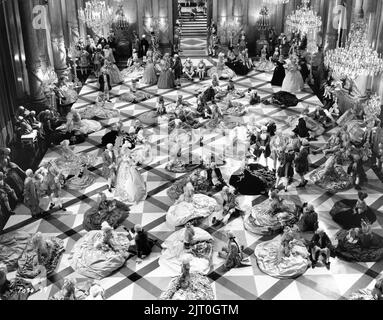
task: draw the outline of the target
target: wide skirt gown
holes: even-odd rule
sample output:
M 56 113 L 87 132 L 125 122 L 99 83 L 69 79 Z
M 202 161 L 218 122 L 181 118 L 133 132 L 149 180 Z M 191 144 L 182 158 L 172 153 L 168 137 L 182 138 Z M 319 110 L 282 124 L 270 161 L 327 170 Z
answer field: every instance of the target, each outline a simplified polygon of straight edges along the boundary
M 146 183 L 140 173 L 138 172 L 137 167 L 126 162 L 122 162 L 118 169 L 117 175 L 115 197 L 121 201 L 125 203 L 137 203 L 146 199 L 147 195 Z
M 175 80 L 174 75 L 172 71 L 168 69 L 169 70 L 162 71 L 160 74 L 157 85 L 159 89 L 171 89 L 175 87 Z
M 176 276 L 181 273 L 182 265 L 186 257 L 190 258 L 190 272 L 198 272 L 205 275 L 208 274 L 211 268 L 213 252 L 214 239 L 208 232 L 198 227 L 194 227 L 195 234 L 193 238 L 194 243 L 188 251 L 184 249 L 185 228 L 175 232 L 166 239 L 162 245 L 163 250 L 159 260 L 159 264 L 164 273 Z
M 280 279 L 294 279 L 304 274 L 310 266 L 309 253 L 304 243 L 298 240 L 294 240 L 290 243 L 291 247 L 291 251 L 290 256 L 283 256 L 279 260 L 281 247 L 281 238 L 277 237 L 276 239 L 261 243 L 256 247 L 254 253 L 257 259 L 257 263 L 260 270 L 272 277 Z
M 298 70 L 294 71 L 288 71 L 282 85 L 282 91 L 288 92 L 294 94 L 302 91 L 304 87 L 304 82 L 301 73 Z
M 143 76 L 140 82 L 140 83 L 148 85 L 153 85 L 157 84 L 157 80 L 158 82 L 156 71 L 153 63 L 147 63 L 147 64 L 145 68 Z

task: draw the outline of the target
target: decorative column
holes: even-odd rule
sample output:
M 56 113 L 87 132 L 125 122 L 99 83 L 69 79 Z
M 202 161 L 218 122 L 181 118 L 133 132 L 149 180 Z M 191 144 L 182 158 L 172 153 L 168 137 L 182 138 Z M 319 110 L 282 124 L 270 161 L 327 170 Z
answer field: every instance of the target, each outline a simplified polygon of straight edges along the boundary
M 48 103 L 41 87 L 42 70 L 47 68 L 49 66 L 49 62 L 47 38 L 47 23 L 48 25 L 47 9 L 47 5 L 42 5 L 40 0 L 31 0 L 27 1 L 23 0 L 19 0 L 20 16 L 26 59 L 26 68 L 28 73 L 29 87 L 29 94 L 33 103 L 44 105 Z
M 80 31 L 79 27 L 78 14 L 76 0 L 65 0 L 67 17 L 68 31 L 69 44 L 77 41 L 80 37 Z
M 59 1 L 55 0 L 48 0 L 49 12 L 50 19 L 51 23 L 51 42 L 53 54 L 54 66 L 56 72 L 59 78 L 67 68 L 66 59 L 66 53 L 62 22 L 61 15 L 61 5 Z
M 337 47 L 338 34 L 338 30 L 335 18 L 337 2 L 337 0 L 329 0 L 328 6 L 327 21 L 327 25 L 325 31 L 324 42 L 324 46 L 325 50 L 329 50 L 334 49 Z

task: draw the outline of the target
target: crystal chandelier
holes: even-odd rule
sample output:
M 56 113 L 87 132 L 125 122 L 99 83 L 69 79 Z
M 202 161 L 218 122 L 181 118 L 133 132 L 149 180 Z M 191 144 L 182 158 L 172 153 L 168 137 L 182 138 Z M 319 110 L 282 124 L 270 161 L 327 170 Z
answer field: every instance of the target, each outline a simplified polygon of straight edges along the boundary
M 263 6 L 265 7 L 262 7 L 260 13 L 259 12 L 260 18 L 258 22 L 258 27 L 262 30 L 264 30 L 268 28 L 269 26 L 269 10 L 267 6 Z
M 90 28 L 100 37 L 103 33 L 103 29 L 108 26 L 113 22 L 114 16 L 112 8 L 109 6 L 107 6 L 105 1 L 97 0 L 93 0 L 86 2 L 85 10 L 82 8 L 78 10 L 79 19 L 83 22 Z
M 115 29 L 122 30 L 127 30 L 129 27 L 129 23 L 124 13 L 123 6 L 124 5 L 119 5 L 119 9 L 116 11 L 116 15 L 114 21 L 114 25 Z
M 303 5 L 297 8 L 292 14 L 287 17 L 286 23 L 290 31 L 296 32 L 297 30 L 301 35 L 306 35 L 312 32 L 319 31 L 322 25 L 322 20 L 320 16 L 316 15 L 313 9 L 309 6 L 310 0 L 302 0 Z
M 354 80 L 363 75 L 370 76 L 377 75 L 383 71 L 383 62 L 381 54 L 378 54 L 377 51 L 373 50 L 368 40 L 367 22 L 363 19 L 359 19 L 352 24 L 349 37 L 346 43 L 345 47 L 341 47 L 333 50 L 328 51 L 325 57 L 325 64 L 334 74 L 334 75 L 340 79 L 347 79 Z

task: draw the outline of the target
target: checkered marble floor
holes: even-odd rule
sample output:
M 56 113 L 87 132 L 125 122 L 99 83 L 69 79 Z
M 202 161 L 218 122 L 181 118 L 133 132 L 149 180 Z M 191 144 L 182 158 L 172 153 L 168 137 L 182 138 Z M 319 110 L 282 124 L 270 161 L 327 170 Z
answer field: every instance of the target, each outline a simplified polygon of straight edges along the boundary
M 374 278 L 382 271 L 383 263 L 349 263 L 333 258 L 330 272 L 324 268 L 309 269 L 304 275 L 294 280 L 278 280 L 263 274 L 258 268 L 253 252 L 257 244 L 270 238 L 256 236 L 244 230 L 242 218 L 238 218 L 222 229 L 208 229 L 215 239 L 215 251 L 213 261 L 213 270 L 208 276 L 211 280 L 217 299 L 234 300 L 328 300 L 343 299 L 356 290 L 373 285 Z M 27 209 L 22 205 L 17 208 L 17 214 L 11 217 L 3 232 L 18 230 L 34 233 L 39 231 L 47 235 L 56 236 L 64 240 L 66 250 L 54 274 L 49 277 L 46 288 L 30 299 L 45 299 L 59 291 L 65 277 L 70 276 L 77 278 L 78 282 L 87 281 L 70 267 L 69 255 L 74 245 L 85 233 L 82 227 L 83 215 L 86 210 L 96 204 L 97 194 L 103 190 L 111 197 L 107 190 L 106 182 L 101 176 L 101 154 L 103 150 L 99 147 L 102 137 L 118 119 L 109 119 L 102 122 L 103 130 L 90 135 L 87 141 L 75 147 L 75 151 L 95 154 L 98 158 L 98 162 L 92 170 L 97 176 L 95 183 L 87 189 L 79 191 L 63 191 L 63 198 L 67 212 L 53 211 L 41 220 L 32 219 Z M 173 231 L 165 224 L 165 214 L 172 203 L 165 193 L 175 180 L 184 175 L 168 173 L 165 168 L 169 156 L 164 153 L 159 152 L 150 165 L 141 168 L 141 173 L 146 180 L 149 194 L 147 200 L 132 207 L 130 215 L 124 225 L 130 228 L 139 222 L 152 238 L 159 240 L 160 245 Z M 112 300 L 140 300 L 157 299 L 170 282 L 172 276 L 159 266 L 158 260 L 161 253 L 160 247 L 156 246 L 150 257 L 141 264 L 137 264 L 135 258 L 129 259 L 123 268 L 106 279 L 101 280 L 101 284 L 106 290 L 106 298 Z M 193 83 L 185 81 L 179 90 L 160 90 L 155 86 L 144 86 L 139 89 L 152 94 L 153 98 L 137 105 L 118 101 L 118 97 L 129 89 L 130 83 L 113 87 L 112 96 L 116 108 L 121 111 L 121 118 L 127 128 L 140 114 L 155 109 L 156 100 L 159 95 L 163 96 L 166 102 L 174 102 L 178 94 L 182 94 L 185 99 L 193 103 L 197 89 L 211 81 Z M 328 212 L 336 201 L 343 198 L 356 198 L 358 192 L 354 189 L 333 195 L 311 184 L 305 190 L 292 187 L 285 196 L 299 204 L 310 202 L 314 204 L 320 218 L 320 224 L 332 238 L 340 228 L 332 220 Z M 225 242 L 224 231 L 232 229 L 245 248 L 245 253 L 250 256 L 252 266 L 225 272 L 222 267 L 223 261 L 217 257 L 217 252 Z M 267 98 L 280 89 L 270 86 L 271 74 L 252 71 L 249 75 L 237 78 L 234 83 L 238 89 L 255 87 L 262 98 Z M 301 113 L 301 106 L 282 111 L 278 107 L 261 105 L 252 110 L 254 116 L 262 123 L 273 119 L 282 130 L 288 130 L 287 117 Z M 383 204 L 383 185 L 372 170 L 367 170 L 369 182 L 365 189 L 369 193 L 368 204 L 375 209 L 380 209 Z M 86 105 L 95 101 L 97 94 L 97 82 L 91 78 L 81 91 L 80 98 L 75 107 L 80 109 Z M 297 96 L 313 108 L 321 103 L 318 99 L 308 88 Z M 163 148 L 164 137 L 159 134 L 158 128 L 146 128 L 152 135 L 151 143 L 159 150 Z M 222 170 L 226 178 L 239 167 L 240 162 L 229 159 Z M 323 155 L 310 156 L 312 170 L 325 162 Z M 241 198 L 242 202 L 255 205 L 265 200 L 262 196 Z M 376 232 L 382 235 L 383 215 L 379 215 L 378 220 L 373 226 Z M 43 161 L 58 157 L 57 149 L 53 148 L 48 151 Z M 331 130 L 313 144 L 320 147 L 331 134 Z

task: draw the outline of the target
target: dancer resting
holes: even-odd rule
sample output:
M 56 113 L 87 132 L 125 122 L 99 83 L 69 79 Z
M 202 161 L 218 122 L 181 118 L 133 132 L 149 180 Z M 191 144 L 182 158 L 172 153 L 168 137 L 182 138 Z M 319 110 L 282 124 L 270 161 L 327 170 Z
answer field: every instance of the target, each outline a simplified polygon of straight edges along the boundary
M 33 235 L 18 261 L 18 267 L 17 272 L 20 277 L 32 279 L 37 277 L 41 272 L 43 267 L 46 271 L 46 275 L 49 276 L 54 272 L 65 249 L 63 245 L 64 244 L 63 240 L 53 237 L 46 237 L 39 232 Z
M 300 146 L 300 151 L 296 154 L 294 162 L 295 164 L 295 169 L 296 173 L 300 176 L 301 180 L 300 184 L 296 187 L 299 188 L 303 188 L 307 185 L 308 181 L 308 180 L 305 179 L 305 175 L 309 172 L 309 159 L 308 159 L 310 152 L 310 146 L 309 142 L 305 139 L 303 139 L 302 144 L 301 148 Z
M 239 216 L 242 212 L 239 208 L 239 203 L 238 203 L 235 189 L 230 187 L 225 186 L 219 193 L 214 196 L 218 204 L 221 208 L 218 216 L 212 216 L 212 225 L 217 226 L 222 224 L 227 225 L 231 217 L 235 217 Z
M 221 52 L 218 56 L 218 61 L 216 66 L 211 68 L 208 72 L 208 76 L 212 78 L 214 74 L 217 74 L 219 79 L 231 79 L 235 77 L 236 77 L 236 75 L 234 71 L 233 71 L 225 65 L 225 55 Z
M 107 97 L 106 97 L 104 92 L 99 92 L 98 96 L 96 100 L 95 104 L 90 105 L 84 109 L 81 109 L 79 112 L 82 119 L 104 119 L 119 118 L 120 114 L 119 110 L 114 109 L 114 105 L 111 103 L 106 101 Z
M 257 264 L 261 271 L 275 278 L 282 279 L 294 279 L 304 274 L 310 266 L 309 253 L 303 241 L 300 240 L 296 230 L 290 228 L 286 228 L 283 235 L 274 239 L 273 240 L 261 243 L 256 247 L 254 253 L 257 259 Z
M 335 250 L 337 256 L 349 262 L 377 262 L 383 260 L 383 238 L 378 234 L 373 232 L 370 224 L 366 221 L 362 221 L 361 228 L 353 228 L 348 231 L 342 230 L 337 233 L 336 238 L 338 240 L 338 244 Z
M 174 228 L 185 225 L 186 223 L 194 220 L 198 220 L 206 218 L 213 214 L 218 213 L 220 209 L 219 205 L 215 199 L 205 195 L 201 194 L 195 194 L 194 188 L 192 184 L 188 183 L 184 189 L 184 194 L 180 196 L 180 197 L 173 206 L 170 207 L 166 215 L 166 220 L 168 225 Z
M 362 221 L 365 221 L 372 224 L 377 220 L 376 215 L 372 209 L 366 204 L 365 200 L 368 196 L 368 194 L 363 192 L 358 192 L 358 200 L 351 200 L 345 199 L 337 202 L 334 206 L 330 212 L 330 214 L 335 222 L 337 222 L 343 228 L 347 230 L 353 228 L 360 228 Z
M 338 154 L 334 154 L 328 158 L 325 164 L 310 173 L 309 177 L 311 181 L 325 190 L 332 193 L 337 193 L 337 192 L 350 189 L 352 186 L 349 176 L 344 170 L 343 167 L 337 164 L 337 159 L 339 156 Z
M 157 85 L 159 89 L 171 89 L 175 87 L 175 80 L 173 72 L 172 67 L 171 59 L 169 54 L 165 54 L 164 58 L 161 61 L 159 65 L 160 67 L 160 74 Z
M 236 237 L 232 231 L 227 231 L 228 242 L 227 246 L 223 247 L 221 251 L 217 254 L 220 258 L 225 259 L 224 267 L 227 271 L 234 268 L 247 267 L 251 266 L 249 258 L 245 258 L 243 252 L 243 247 L 238 244 Z
M 101 231 L 90 231 L 79 240 L 77 242 L 74 246 L 71 253 L 71 267 L 78 273 L 83 276 L 94 279 L 101 279 L 108 276 L 123 266 L 130 255 L 129 249 L 130 245 L 130 241 L 126 232 L 117 232 L 106 222 L 102 223 Z
M 281 198 L 277 190 L 269 191 L 269 199 L 260 204 L 255 206 L 248 212 L 244 221 L 245 229 L 253 233 L 261 235 L 274 235 L 283 231 L 284 227 L 294 225 L 298 220 L 298 209 L 294 202 Z
M 106 221 L 112 228 L 116 229 L 128 218 L 129 214 L 129 207 L 121 202 L 114 200 L 108 200 L 106 195 L 103 193 L 99 193 L 99 198 L 96 205 L 86 211 L 84 215 L 83 226 L 86 231 L 97 230 L 101 230 L 102 223 Z
M 198 272 L 206 275 L 210 272 L 212 263 L 214 240 L 210 234 L 201 228 L 193 227 L 194 233 L 189 249 L 185 249 L 185 244 L 184 246 L 185 238 L 186 228 L 183 228 L 169 236 L 162 245 L 163 250 L 159 262 L 160 266 L 166 274 L 172 274 L 176 275 L 180 273 L 182 267 L 182 263 L 186 257 L 190 257 L 190 266 L 191 272 Z
M 197 272 L 190 272 L 191 265 L 190 264 L 190 257 L 185 257 L 184 261 L 182 262 L 181 275 L 172 280 L 169 285 L 167 289 L 161 295 L 160 300 L 182 300 L 203 301 L 214 300 L 215 298 L 210 282 L 208 278 L 202 274 Z
M 313 270 L 317 265 L 321 256 L 322 261 L 328 270 L 330 270 L 330 261 L 331 253 L 333 250 L 333 246 L 330 239 L 323 229 L 318 229 L 311 240 L 309 247 L 310 254 L 310 258 L 312 263 Z
M 297 224 L 298 227 L 300 232 L 316 232 L 319 226 L 318 214 L 316 213 L 313 205 L 305 203 L 302 208 L 302 213 Z
M 69 278 L 65 278 L 64 283 L 60 291 L 53 296 L 48 299 L 51 300 L 104 300 L 104 296 L 105 294 L 104 290 L 98 282 L 90 281 L 83 282 L 78 284 L 76 280 Z

